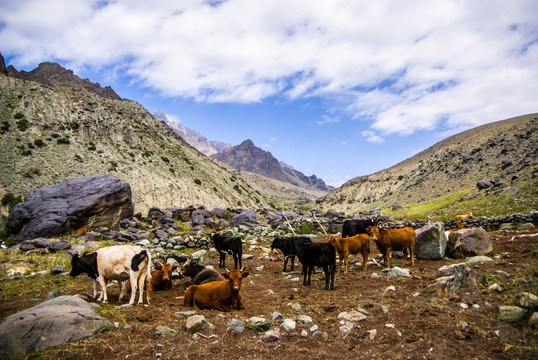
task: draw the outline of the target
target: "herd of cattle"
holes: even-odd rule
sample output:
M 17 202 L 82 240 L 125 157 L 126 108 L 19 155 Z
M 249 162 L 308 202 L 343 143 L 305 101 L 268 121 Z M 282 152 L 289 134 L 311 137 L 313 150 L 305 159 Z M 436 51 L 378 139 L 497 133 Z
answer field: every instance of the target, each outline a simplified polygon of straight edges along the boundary
M 415 238 L 415 230 L 409 227 L 398 229 L 385 229 L 378 227 L 374 220 L 346 220 L 343 225 L 342 237 L 330 236 L 326 243 L 313 243 L 309 237 L 280 237 L 273 240 L 271 246 L 272 251 L 280 250 L 284 256 L 284 273 L 289 259 L 292 272 L 296 256 L 302 265 L 303 285 L 310 285 L 311 274 L 316 266 L 323 268 L 325 275 L 325 290 L 334 289 L 334 279 L 337 267 L 336 262 L 337 253 L 339 258 L 338 273 L 344 262 L 344 272 L 347 273 L 349 256 L 361 253 L 363 269 L 366 270 L 370 251 L 370 238 L 374 241 L 379 252 L 383 255 L 385 267 L 390 268 L 391 251 L 404 251 L 403 263 L 409 254 L 414 266 Z M 107 302 L 107 284 L 114 279 L 122 286 L 119 299 L 131 292 L 129 304 L 134 305 L 137 289 L 139 293 L 138 304 L 143 304 L 144 289 L 148 305 L 151 291 L 172 289 L 173 285 L 171 279 L 172 271 L 177 268 L 170 264 L 159 264 L 151 271 L 151 255 L 149 251 L 138 246 L 128 245 L 117 245 L 99 249 L 92 253 L 80 256 L 76 253 L 72 259 L 71 277 L 85 273 L 94 280 L 94 298 L 96 298 L 100 287 L 99 301 Z M 249 275 L 249 271 L 242 268 L 242 243 L 241 238 L 212 234 L 211 239 L 220 257 L 219 268 L 226 268 L 225 259 L 228 253 L 233 256 L 235 269 L 220 273 L 193 260 L 187 260 L 182 269 L 182 275 L 191 278 L 184 296 L 184 305 L 201 309 L 213 308 L 225 311 L 244 308 L 240 294 L 241 280 Z

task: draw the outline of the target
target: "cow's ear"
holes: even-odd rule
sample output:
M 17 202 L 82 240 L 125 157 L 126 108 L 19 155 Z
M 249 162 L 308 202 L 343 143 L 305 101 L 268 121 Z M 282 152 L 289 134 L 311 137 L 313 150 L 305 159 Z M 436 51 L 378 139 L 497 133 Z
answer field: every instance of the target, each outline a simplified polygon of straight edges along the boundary
M 162 270 L 162 265 L 159 261 L 155 266 L 155 269 L 158 270 Z
M 190 263 L 192 266 L 195 266 L 199 263 L 195 260 L 191 260 Z
M 172 269 L 173 270 L 177 269 L 178 267 L 178 265 L 177 264 L 173 264 Z
M 245 278 L 250 274 L 248 270 L 242 270 L 241 272 L 242 278 Z
M 365 229 L 367 233 L 370 233 L 371 232 L 371 228 L 369 227 L 368 227 Z
M 227 270 L 226 272 L 222 272 L 221 275 L 223 278 L 228 279 L 230 278 L 229 273 Z

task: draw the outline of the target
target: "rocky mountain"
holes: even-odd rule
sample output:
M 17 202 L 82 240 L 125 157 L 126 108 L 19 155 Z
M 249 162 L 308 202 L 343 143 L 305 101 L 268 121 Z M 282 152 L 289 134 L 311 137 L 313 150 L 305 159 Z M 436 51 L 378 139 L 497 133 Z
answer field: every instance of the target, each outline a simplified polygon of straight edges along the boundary
M 183 126 L 174 121 L 169 121 L 166 115 L 162 111 L 158 111 L 153 114 L 158 120 L 162 121 L 169 127 L 178 135 L 189 144 L 194 147 L 199 151 L 208 156 L 211 156 L 231 146 L 223 142 L 216 141 L 212 141 L 208 139 L 198 132 L 189 128 Z
M 407 205 L 437 201 L 436 206 L 440 209 L 448 207 L 458 211 L 466 211 L 475 205 L 484 215 L 489 211 L 488 207 L 497 207 L 499 212 L 507 213 L 535 211 L 538 207 L 538 175 L 536 162 L 538 138 L 538 113 L 490 123 L 452 136 L 436 144 L 413 157 L 385 170 L 370 175 L 357 177 L 349 181 L 336 190 L 318 200 L 318 205 L 322 208 L 354 213 L 378 208 L 393 211 Z
M 228 148 L 216 154 L 212 155 L 212 157 L 236 169 L 250 172 L 291 184 L 309 190 L 319 190 L 327 192 L 335 189 L 325 184 L 323 180 L 319 179 L 314 175 L 308 177 L 289 166 L 280 162 L 269 152 L 256 147 L 249 138 L 239 145 Z
M 163 123 L 159 121 L 138 103 L 110 96 L 111 92 L 98 90 L 102 87 L 87 80 L 76 79 L 73 73 L 56 64 L 44 63 L 35 71 L 15 73 L 14 67 L 7 67 L 8 76 L 0 74 L 0 197 L 7 194 L 27 196 L 33 190 L 84 176 L 99 174 L 112 174 L 131 185 L 136 211 L 147 211 L 150 207 L 187 206 L 194 204 L 202 204 L 210 209 L 214 207 L 245 207 L 250 208 L 267 207 L 280 202 L 280 197 L 268 197 L 268 193 L 281 193 L 282 183 L 274 181 L 259 186 L 250 173 L 244 177 L 242 172 L 230 168 L 202 154 L 184 141 Z M 314 196 L 298 188 L 286 200 L 294 202 L 294 196 L 302 203 L 313 200 Z M 5 66 L 2 60 L 0 68 Z
M 7 67 L 6 71 L 8 76 L 25 80 L 38 82 L 45 85 L 70 87 L 76 89 L 83 89 L 94 93 L 105 99 L 122 100 L 110 86 L 103 87 L 98 83 L 93 83 L 88 79 L 82 79 L 77 76 L 70 70 L 68 70 L 56 63 L 45 62 L 40 64 L 37 68 L 29 72 L 23 71 L 18 71 L 11 65 Z M 1 62 L 5 65 L 3 58 Z

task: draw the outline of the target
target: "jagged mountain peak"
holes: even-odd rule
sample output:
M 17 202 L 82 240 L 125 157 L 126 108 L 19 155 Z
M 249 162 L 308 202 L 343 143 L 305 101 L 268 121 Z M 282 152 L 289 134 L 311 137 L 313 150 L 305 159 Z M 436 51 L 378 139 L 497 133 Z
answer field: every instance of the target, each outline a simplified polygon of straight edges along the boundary
M 10 77 L 26 80 L 38 82 L 45 85 L 54 86 L 61 86 L 75 88 L 81 88 L 94 93 L 105 99 L 118 100 L 122 99 L 110 86 L 101 87 L 100 83 L 93 83 L 88 79 L 82 79 L 69 70 L 56 63 L 48 62 L 41 62 L 38 67 L 28 72 L 23 70 L 18 71 L 11 65 L 6 68 L 4 58 L 0 57 L 0 74 L 6 75 Z

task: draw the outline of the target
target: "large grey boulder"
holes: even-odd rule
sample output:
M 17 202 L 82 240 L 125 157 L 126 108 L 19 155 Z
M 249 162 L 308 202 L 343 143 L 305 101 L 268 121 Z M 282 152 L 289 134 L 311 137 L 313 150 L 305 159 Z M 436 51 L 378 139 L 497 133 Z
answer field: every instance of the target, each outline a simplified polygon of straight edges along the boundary
M 44 302 L 38 305 L 7 317 L 0 325 L 0 358 L 9 357 L 17 357 L 31 350 L 40 351 L 51 347 L 62 346 L 68 343 L 82 339 L 88 338 L 100 332 L 114 328 L 110 322 L 96 314 L 92 305 L 75 296 L 60 296 Z
M 241 225 L 254 226 L 256 223 L 259 217 L 254 211 L 250 210 L 245 210 L 239 214 L 232 217 L 231 222 L 233 226 Z
M 447 238 L 445 234 L 445 229 L 444 224 L 440 222 L 430 224 L 426 225 L 416 231 L 415 246 L 415 254 L 418 259 L 427 259 L 429 260 L 442 259 L 445 253 L 447 244 Z
M 132 201 L 130 185 L 111 175 L 94 175 L 71 180 L 42 189 L 38 189 L 29 195 L 27 201 L 16 205 L 8 218 L 7 226 L 14 235 L 13 241 L 16 244 L 28 239 L 32 239 L 40 237 L 54 237 L 72 233 L 83 227 L 113 227 L 122 219 L 132 216 L 134 211 L 134 206 Z
M 479 228 L 460 229 L 454 232 L 448 241 L 446 250 L 448 255 L 454 258 L 458 258 L 479 255 L 485 255 L 493 251 L 492 241 L 488 233 L 484 229 L 479 227 Z

